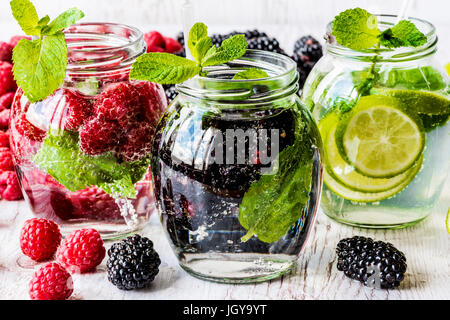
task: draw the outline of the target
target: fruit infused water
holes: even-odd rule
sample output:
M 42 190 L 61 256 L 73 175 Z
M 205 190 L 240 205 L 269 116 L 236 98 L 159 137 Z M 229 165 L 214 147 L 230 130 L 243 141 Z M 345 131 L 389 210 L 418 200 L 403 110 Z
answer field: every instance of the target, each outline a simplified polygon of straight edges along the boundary
M 373 16 L 361 9 L 346 10 L 329 25 L 326 55 L 318 63 L 307 80 L 302 99 L 310 107 L 319 127 L 324 144 L 325 154 L 324 188 L 322 196 L 322 208 L 327 215 L 338 221 L 353 225 L 377 228 L 391 228 L 408 226 L 422 220 L 429 214 L 439 197 L 449 168 L 450 127 L 448 120 L 450 113 L 449 79 L 446 73 L 435 60 L 437 41 L 434 28 L 430 23 L 417 19 L 397 23 L 394 16 Z M 349 17 L 369 21 L 365 36 L 359 43 L 345 38 L 345 20 Z
M 95 228 L 106 238 L 112 238 L 135 231 L 144 225 L 153 209 L 153 197 L 149 168 L 152 142 L 156 125 L 168 102 L 161 86 L 150 82 L 130 80 L 128 76 L 131 65 L 146 49 L 141 32 L 133 28 L 114 24 L 78 24 L 65 29 L 65 34 L 68 50 L 68 61 L 67 74 L 63 86 L 42 101 L 31 103 L 19 87 L 12 108 L 11 131 L 11 145 L 21 185 L 31 209 L 37 216 L 54 220 L 60 224 L 64 233 L 82 226 Z

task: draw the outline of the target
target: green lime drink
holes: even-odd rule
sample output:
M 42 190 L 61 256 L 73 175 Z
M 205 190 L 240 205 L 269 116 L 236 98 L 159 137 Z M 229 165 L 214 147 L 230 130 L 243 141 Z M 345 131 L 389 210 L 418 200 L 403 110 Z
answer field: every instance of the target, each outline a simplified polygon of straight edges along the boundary
M 315 119 L 318 123 L 325 150 L 324 188 L 321 201 L 324 212 L 337 221 L 352 225 L 375 228 L 397 228 L 407 226 L 422 220 L 429 214 L 439 197 L 449 169 L 450 160 L 450 99 L 449 78 L 442 65 L 434 60 L 437 41 L 433 25 L 421 20 L 409 19 L 427 36 L 422 45 L 416 47 L 384 48 L 380 46 L 373 50 L 352 50 L 336 43 L 333 37 L 328 38 L 327 52 L 308 77 L 302 96 L 303 101 L 309 106 Z M 394 26 L 396 19 L 391 16 L 377 16 L 380 32 Z M 332 34 L 332 24 L 330 24 L 328 35 Z

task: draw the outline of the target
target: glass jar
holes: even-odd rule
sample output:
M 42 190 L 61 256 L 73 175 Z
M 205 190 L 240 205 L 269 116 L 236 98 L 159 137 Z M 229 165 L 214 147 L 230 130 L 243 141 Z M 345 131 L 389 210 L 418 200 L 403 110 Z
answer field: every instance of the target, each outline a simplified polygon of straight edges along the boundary
M 35 216 L 54 220 L 59 224 L 64 234 L 83 227 L 96 228 L 104 239 L 114 238 L 139 230 L 148 220 L 154 208 L 154 200 L 149 169 L 152 140 L 157 122 L 167 105 L 167 100 L 161 86 L 148 82 L 129 81 L 128 75 L 132 64 L 139 55 L 145 53 L 146 48 L 142 33 L 134 28 L 118 24 L 88 23 L 73 26 L 65 30 L 68 52 L 67 76 L 61 88 L 42 102 L 30 103 L 20 88 L 16 94 L 11 113 L 11 146 L 18 176 L 26 200 Z
M 239 283 L 264 281 L 275 278 L 289 271 L 295 264 L 305 242 L 317 211 L 321 187 L 321 144 L 320 135 L 310 114 L 299 101 L 296 65 L 288 57 L 268 52 L 248 50 L 245 56 L 226 65 L 207 68 L 205 76 L 192 79 L 177 87 L 179 94 L 162 117 L 156 132 L 151 166 L 157 205 L 166 234 L 182 268 L 195 277 L 218 282 Z M 231 80 L 235 73 L 254 66 L 267 71 L 269 78 L 254 80 Z
M 450 147 L 450 127 L 448 120 L 450 111 L 449 78 L 441 64 L 436 61 L 437 39 L 433 25 L 423 20 L 410 18 L 412 22 L 427 36 L 427 42 L 423 46 L 392 49 L 374 49 L 362 51 L 354 51 L 337 44 L 331 34 L 331 23 L 328 27 L 326 54 L 317 64 L 307 79 L 301 100 L 308 105 L 321 131 L 325 152 L 324 189 L 321 202 L 323 210 L 330 217 L 345 224 L 373 228 L 400 228 L 419 222 L 429 214 L 439 198 L 449 169 Z M 382 31 L 396 24 L 397 16 L 379 15 L 378 21 Z

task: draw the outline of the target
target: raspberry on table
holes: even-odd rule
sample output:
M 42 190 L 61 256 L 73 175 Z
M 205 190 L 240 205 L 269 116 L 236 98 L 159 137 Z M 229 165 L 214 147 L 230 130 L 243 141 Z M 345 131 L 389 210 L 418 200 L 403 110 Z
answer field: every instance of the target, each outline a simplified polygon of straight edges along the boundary
M 71 275 L 62 266 L 57 263 L 52 262 L 45 265 L 35 272 L 29 284 L 29 295 L 32 300 L 65 300 L 69 298 L 73 292 L 73 281 Z
M 149 31 L 151 32 L 147 32 L 144 36 L 144 39 L 147 45 L 147 52 L 166 52 L 166 42 L 164 38 L 159 32 L 155 31 Z
M 151 153 L 152 147 L 152 141 L 151 137 L 153 137 L 156 128 L 152 125 L 147 123 L 138 123 L 125 134 L 124 141 L 120 146 L 118 150 L 119 152 L 119 157 L 125 161 L 136 161 Z
M 35 261 L 43 261 L 52 258 L 55 254 L 62 238 L 60 230 L 57 224 L 50 220 L 34 218 L 26 221 L 20 233 L 20 246 L 23 253 Z
M 13 47 L 8 43 L 1 41 L 0 42 L 0 61 L 2 61 L 11 62 L 12 60 Z
M 10 109 L 11 106 L 14 99 L 15 93 L 16 92 L 8 92 L 0 97 L 0 111 L 2 111 L 6 109 Z
M 114 83 L 108 86 L 96 99 L 93 108 L 93 113 L 96 117 L 111 120 L 118 121 L 119 125 L 126 128 L 129 124 L 139 112 L 139 100 L 138 93 L 134 86 L 126 82 L 121 82 L 119 83 Z
M 20 40 L 24 39 L 31 40 L 31 37 L 22 35 L 18 35 L 11 37 L 10 41 L 9 42 L 9 43 L 13 48 L 17 45 Z
M 85 124 L 80 132 L 80 143 L 81 149 L 85 154 L 92 155 L 98 155 L 110 151 L 115 148 L 119 141 L 119 134 L 121 129 L 116 121 L 105 120 L 98 117 L 93 117 Z
M 13 171 L 14 169 L 14 165 L 11 152 L 9 148 L 0 148 L 0 173 L 6 171 Z
M 0 148 L 10 148 L 9 139 L 9 133 L 0 130 Z
M 80 229 L 69 235 L 62 242 L 56 253 L 57 261 L 71 273 L 85 273 L 91 271 L 102 262 L 106 252 L 100 234 L 94 229 Z
M 172 53 L 172 54 L 181 52 L 183 49 L 183 47 L 177 40 L 170 37 L 164 37 L 166 49 L 167 54 L 168 53 Z
M 65 129 L 73 131 L 77 131 L 87 120 L 91 116 L 92 112 L 92 107 L 89 100 L 78 95 L 69 90 L 64 90 L 63 94 L 64 100 L 60 103 L 65 103 L 66 107 L 66 112 Z
M 6 171 L 0 174 L 0 194 L 3 199 L 9 201 L 21 200 L 23 197 L 22 191 L 15 171 Z
M 0 96 L 4 95 L 6 93 L 14 91 L 17 89 L 17 86 L 13 76 L 12 68 L 13 68 L 12 64 L 8 62 L 2 61 L 0 61 Z
M 0 129 L 3 130 L 7 130 L 9 126 L 10 114 L 10 110 L 8 109 L 4 109 L 6 110 L 0 111 Z

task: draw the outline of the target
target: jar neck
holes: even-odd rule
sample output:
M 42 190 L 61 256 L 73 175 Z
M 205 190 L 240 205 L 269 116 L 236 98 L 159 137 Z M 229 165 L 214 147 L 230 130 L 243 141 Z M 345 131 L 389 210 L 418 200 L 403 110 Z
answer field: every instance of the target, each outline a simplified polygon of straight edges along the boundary
M 298 92 L 298 74 L 295 62 L 286 56 L 270 52 L 255 50 L 248 50 L 244 56 L 224 65 L 208 67 L 204 68 L 205 75 L 196 77 L 178 85 L 177 88 L 182 98 L 198 100 L 217 106 L 222 105 L 226 107 L 242 108 L 258 108 L 272 103 L 277 100 L 291 98 Z M 247 80 L 233 80 L 234 75 L 249 68 L 258 68 L 264 71 L 268 74 L 267 78 Z
M 67 77 L 70 79 L 80 79 L 93 77 L 100 78 L 110 77 L 116 74 L 128 74 L 137 57 L 146 52 L 146 46 L 142 32 L 135 28 L 125 25 L 109 23 L 85 23 L 73 25 L 64 31 L 68 48 L 68 56 Z
M 427 40 L 424 45 L 417 47 L 383 48 L 372 48 L 359 51 L 350 49 L 337 44 L 335 39 L 332 35 L 332 22 L 329 23 L 327 27 L 326 40 L 326 51 L 327 53 L 335 56 L 354 60 L 370 62 L 376 61 L 379 62 L 404 62 L 422 59 L 434 54 L 437 50 L 437 45 L 438 39 L 435 31 L 435 27 L 429 22 L 424 20 L 409 17 L 408 20 L 415 24 L 420 31 L 425 34 Z M 397 15 L 379 15 L 375 15 L 377 18 L 380 31 L 382 32 L 387 29 L 393 27 L 397 22 Z

